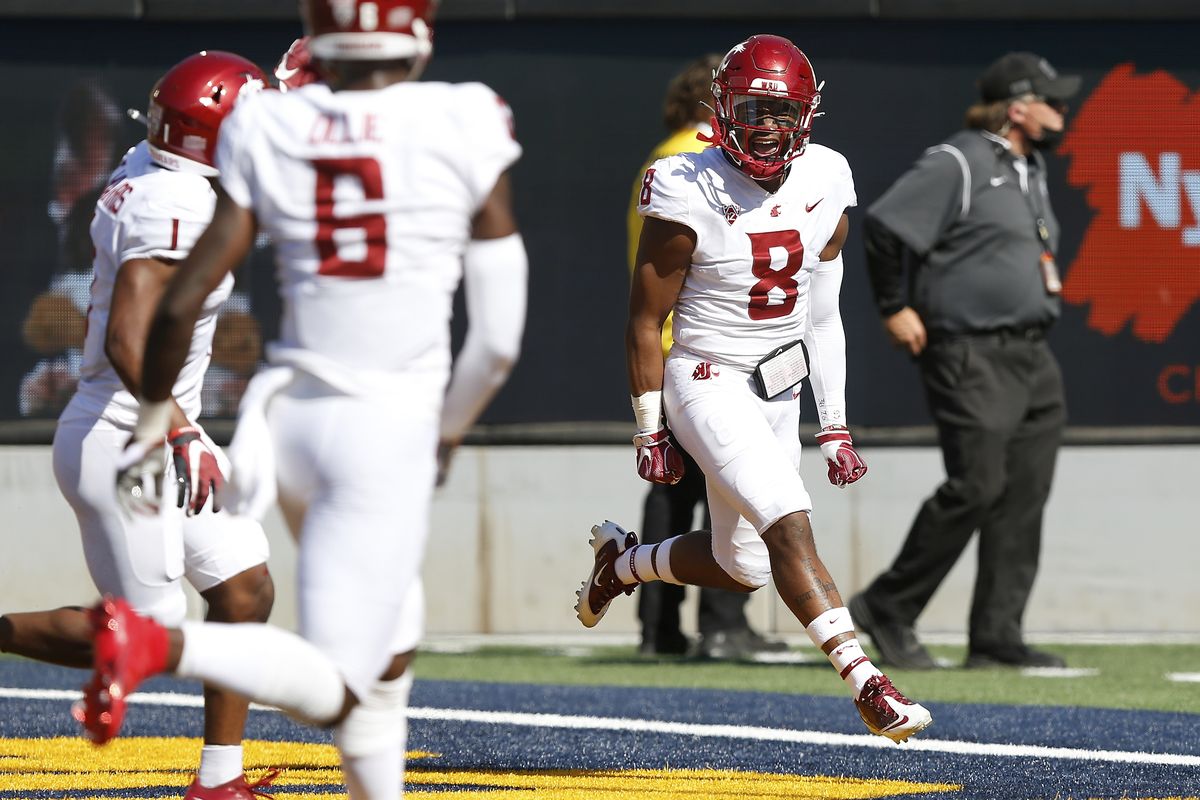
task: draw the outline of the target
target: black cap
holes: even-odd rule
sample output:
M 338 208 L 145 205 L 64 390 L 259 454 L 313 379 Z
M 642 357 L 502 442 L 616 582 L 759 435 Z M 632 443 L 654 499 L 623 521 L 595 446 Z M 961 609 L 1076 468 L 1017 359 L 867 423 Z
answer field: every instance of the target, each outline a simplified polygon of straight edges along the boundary
M 978 81 L 981 97 L 985 103 L 1007 100 L 1027 94 L 1032 94 L 1056 101 L 1065 101 L 1077 93 L 1081 83 L 1080 76 L 1060 75 L 1045 59 L 1031 52 L 1011 52 L 999 58 L 988 67 Z

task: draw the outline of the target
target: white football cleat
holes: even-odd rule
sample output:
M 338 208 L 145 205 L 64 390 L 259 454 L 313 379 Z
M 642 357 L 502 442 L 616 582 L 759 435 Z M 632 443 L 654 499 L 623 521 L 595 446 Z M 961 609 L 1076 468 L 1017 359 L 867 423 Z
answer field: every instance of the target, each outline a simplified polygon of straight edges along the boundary
M 631 594 L 638 584 L 625 584 L 616 576 L 614 565 L 618 556 L 639 543 L 636 534 L 625 530 L 615 523 L 606 520 L 603 524 L 593 526 L 591 530 L 593 537 L 591 541 L 595 553 L 594 566 L 577 594 L 576 612 L 579 619 L 586 628 L 594 627 L 605 614 L 611 601 L 620 593 Z
M 887 676 L 881 674 L 872 677 L 867 681 L 855 703 L 862 719 L 871 733 L 886 737 L 897 743 L 904 742 L 930 725 L 933 720 L 928 710 L 907 698 L 896 689 Z

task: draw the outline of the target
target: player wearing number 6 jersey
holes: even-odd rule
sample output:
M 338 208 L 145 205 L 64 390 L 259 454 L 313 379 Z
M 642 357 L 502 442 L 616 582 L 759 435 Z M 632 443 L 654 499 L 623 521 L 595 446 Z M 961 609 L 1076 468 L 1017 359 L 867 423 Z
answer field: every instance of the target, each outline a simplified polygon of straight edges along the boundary
M 678 459 L 671 440 L 674 435 L 705 472 L 713 529 L 681 535 L 649 547 L 610 521 L 593 528 L 594 566 L 580 593 L 577 613 L 585 626 L 595 625 L 616 595 L 652 579 L 751 592 L 773 579 L 780 595 L 849 686 L 870 731 L 901 742 L 930 724 L 929 712 L 901 695 L 865 656 L 835 584 L 816 552 L 809 516 L 812 504 L 799 474 L 799 382 L 809 376 L 822 425 L 817 437 L 827 461 L 829 480 L 840 487 L 856 481 L 867 471 L 845 427 L 845 340 L 838 305 L 848 207 L 857 204 L 850 169 L 840 153 L 807 141 L 821 94 L 805 54 L 783 37 L 759 34 L 733 47 L 714 74 L 713 92 L 717 105 L 711 149 L 655 161 L 644 177 L 639 212 L 645 217 L 632 289 L 626 340 L 632 399 L 639 430 L 635 438 L 640 476 L 655 483 L 678 480 Z M 674 344 L 664 364 L 658 345 L 658 329 L 672 308 Z
M 484 85 L 412 82 L 431 53 L 433 4 L 425 0 L 311 0 L 303 6 L 309 49 L 323 80 L 241 104 L 223 127 L 216 158 L 221 174 L 215 217 L 165 293 L 153 323 L 145 363 L 138 442 L 161 435 L 161 405 L 182 359 L 181 335 L 196 316 L 202 297 L 238 263 L 261 227 L 275 243 L 283 304 L 282 335 L 267 354 L 273 366 L 248 387 L 232 449 L 232 483 L 241 503 L 261 508 L 263 495 L 274 491 L 299 540 L 300 636 L 270 626 L 189 624 L 169 632 L 110 602 L 102 609 L 109 626 L 97 634 L 98 669 L 121 689 L 117 697 L 96 698 L 97 718 L 148 675 L 165 670 L 222 685 L 314 724 L 333 727 L 351 797 L 390 800 L 402 794 L 410 659 L 423 623 L 417 580 L 425 546 L 439 444 L 455 444 L 503 381 L 517 356 L 525 310 L 526 257 L 511 209 L 508 169 L 520 155 L 507 106 Z M 451 375 L 449 317 L 459 278 L 465 279 L 469 331 Z M 149 465 L 131 465 L 121 487 L 138 488 L 130 476 Z

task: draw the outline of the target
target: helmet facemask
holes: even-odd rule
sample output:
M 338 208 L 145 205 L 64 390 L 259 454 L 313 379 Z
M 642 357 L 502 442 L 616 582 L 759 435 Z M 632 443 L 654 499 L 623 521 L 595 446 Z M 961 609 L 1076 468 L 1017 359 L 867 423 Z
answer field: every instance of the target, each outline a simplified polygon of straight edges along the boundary
M 819 93 L 804 98 L 784 93 L 763 92 L 747 93 L 728 91 L 715 82 L 713 90 L 717 105 L 714 127 L 718 144 L 743 171 L 756 180 L 769 180 L 779 175 L 789 163 L 803 154 L 810 137 L 812 122 L 820 101 Z

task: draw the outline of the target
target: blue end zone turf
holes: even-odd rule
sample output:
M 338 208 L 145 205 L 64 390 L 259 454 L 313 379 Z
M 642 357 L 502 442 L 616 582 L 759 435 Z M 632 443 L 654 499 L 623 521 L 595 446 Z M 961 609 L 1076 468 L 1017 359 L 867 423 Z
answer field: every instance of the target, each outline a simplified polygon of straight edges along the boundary
M 898 747 L 866 734 L 849 699 L 704 690 L 594 688 L 417 681 L 412 695 L 409 751 L 427 754 L 410 760 L 410 793 L 486 795 L 514 773 L 547 774 L 568 771 L 646 770 L 661 776 L 688 769 L 764 773 L 768 776 L 830 776 L 837 779 L 956 785 L 958 790 L 905 794 L 903 789 L 806 795 L 813 797 L 1076 798 L 1175 797 L 1200 795 L 1200 719 L 1196 715 L 1095 709 L 929 704 L 936 723 L 912 744 Z M 85 673 L 5 659 L 0 666 L 0 797 L 99 797 L 101 787 L 81 786 L 67 793 L 17 791 L 5 766 L 5 741 L 79 735 L 65 697 L 38 698 L 33 690 L 79 689 Z M 159 677 L 145 684 L 143 692 L 185 692 L 184 705 L 131 704 L 123 736 L 200 736 L 202 722 L 195 685 Z M 251 714 L 247 739 L 329 744 L 329 733 L 297 725 L 276 712 L 256 711 Z M 182 792 L 165 786 L 142 789 L 103 789 L 103 797 L 178 797 Z M 286 786 L 286 792 L 342 792 L 334 785 Z M 529 797 L 565 796 L 529 783 Z M 184 760 L 196 758 L 194 745 Z

